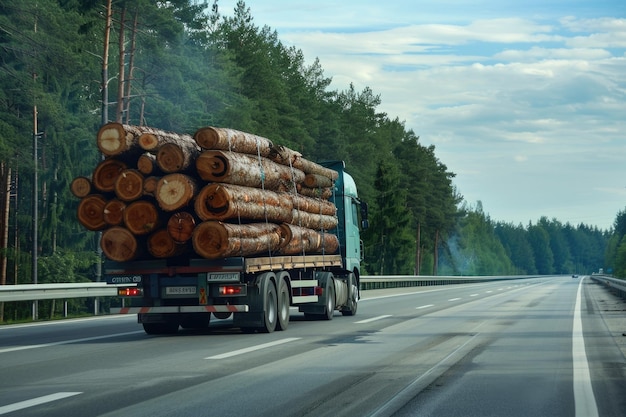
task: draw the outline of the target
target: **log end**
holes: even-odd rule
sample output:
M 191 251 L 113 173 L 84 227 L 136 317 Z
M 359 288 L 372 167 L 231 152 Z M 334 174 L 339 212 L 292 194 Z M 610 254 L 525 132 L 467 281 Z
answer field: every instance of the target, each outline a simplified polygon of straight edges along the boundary
M 116 226 L 110 228 L 103 232 L 100 243 L 102 249 L 105 256 L 113 261 L 122 262 L 130 261 L 136 258 L 139 253 L 139 248 L 137 240 L 131 232 L 123 227 Z
M 196 131 L 193 137 L 198 146 L 204 149 L 214 149 L 216 145 L 219 141 L 219 132 L 215 128 L 211 127 L 205 127 Z
M 74 196 L 79 198 L 83 198 L 90 194 L 92 190 L 92 184 L 90 179 L 84 176 L 80 176 L 73 179 L 70 185 L 70 191 Z
M 80 202 L 77 211 L 77 216 L 79 223 L 89 230 L 96 231 L 104 229 L 106 225 L 104 217 L 104 209 L 107 202 L 103 196 L 96 194 L 86 196 Z
M 153 150 L 157 148 L 159 144 L 159 140 L 158 139 L 154 134 L 150 133 L 142 133 L 139 137 L 138 139 L 138 143 L 141 148 L 145 150 Z
M 107 123 L 100 128 L 97 135 L 97 145 L 100 151 L 105 155 L 110 156 L 117 155 L 125 151 L 127 147 L 126 136 L 126 132 L 122 124 L 118 123 Z

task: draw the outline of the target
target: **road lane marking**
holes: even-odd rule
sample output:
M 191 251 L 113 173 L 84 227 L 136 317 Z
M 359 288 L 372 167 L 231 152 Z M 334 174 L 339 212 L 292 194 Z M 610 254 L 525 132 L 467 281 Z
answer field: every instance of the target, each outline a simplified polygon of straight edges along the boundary
M 286 338 L 270 342 L 234 351 L 221 354 L 204 358 L 208 360 L 219 359 L 223 359 L 243 354 L 276 346 L 288 343 L 294 341 L 302 339 L 300 338 Z
M 1 415 L 28 408 L 43 404 L 77 395 L 82 394 L 82 392 L 61 392 L 57 393 L 40 397 L 0 407 L 0 415 Z
M 454 298 L 447 300 L 450 302 L 454 301 L 461 300 L 461 298 Z
M 474 293 L 476 294 L 471 294 L 470 297 L 475 297 L 479 295 L 479 294 Z
M 25 350 L 55 346 L 76 343 L 105 339 L 115 337 L 123 336 L 140 333 L 144 333 L 144 331 L 135 331 L 131 332 L 121 333 L 102 336 L 69 340 L 44 344 L 32 345 L 19 346 L 8 348 L 0 349 L 0 354 L 9 352 Z
M 432 304 L 427 304 L 429 305 L 425 305 L 415 308 L 418 309 L 423 309 L 435 306 Z
M 363 320 L 355 322 L 355 324 L 363 324 L 368 323 L 379 320 L 384 319 L 390 317 L 392 317 L 392 315 L 381 315 L 383 316 L 379 316 L 368 319 Z
M 574 311 L 574 318 L 572 336 L 573 376 L 573 382 L 575 405 L 575 417 L 596 417 L 599 415 L 591 381 L 589 366 L 585 348 L 582 324 L 581 305 L 583 277 L 579 284 Z
M 491 293 L 494 291 L 488 290 L 490 291 L 486 291 L 486 293 Z

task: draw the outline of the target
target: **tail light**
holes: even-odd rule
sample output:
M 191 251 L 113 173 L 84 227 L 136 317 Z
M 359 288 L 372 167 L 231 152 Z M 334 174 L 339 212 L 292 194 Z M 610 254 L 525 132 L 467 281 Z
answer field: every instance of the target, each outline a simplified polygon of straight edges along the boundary
M 245 285 L 220 285 L 218 291 L 220 296 L 243 296 L 247 295 L 247 290 Z
M 142 288 L 134 287 L 128 287 L 126 288 L 118 288 L 118 296 L 125 297 L 142 297 L 143 295 L 143 290 Z

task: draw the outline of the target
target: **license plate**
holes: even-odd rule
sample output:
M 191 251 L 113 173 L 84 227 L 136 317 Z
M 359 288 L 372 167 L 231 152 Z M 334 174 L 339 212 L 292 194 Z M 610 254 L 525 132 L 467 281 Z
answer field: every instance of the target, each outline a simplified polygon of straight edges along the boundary
M 178 287 L 166 287 L 165 292 L 166 295 L 195 295 L 197 292 L 197 288 L 194 286 L 182 286 Z
M 239 273 L 237 272 L 234 272 L 230 273 L 207 273 L 207 281 L 218 282 L 238 282 L 239 280 Z

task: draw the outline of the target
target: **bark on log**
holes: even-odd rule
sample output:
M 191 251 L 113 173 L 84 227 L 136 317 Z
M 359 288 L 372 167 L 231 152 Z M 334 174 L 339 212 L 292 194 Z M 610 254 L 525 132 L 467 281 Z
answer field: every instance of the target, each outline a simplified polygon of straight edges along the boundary
M 126 163 L 114 158 L 107 158 L 99 163 L 94 170 L 92 177 L 92 185 L 98 190 L 102 192 L 114 192 L 115 182 L 120 173 L 128 167 Z
M 150 153 L 146 152 L 138 157 L 137 164 L 137 168 L 142 174 L 146 175 L 150 175 L 155 173 L 158 167 L 156 161 L 156 156 Z
M 92 194 L 81 199 L 77 209 L 77 216 L 79 223 L 89 230 L 96 231 L 104 229 L 106 225 L 104 218 L 104 209 L 107 201 L 101 194 Z
M 320 198 L 326 200 L 330 199 L 332 196 L 332 188 L 318 188 L 298 187 L 298 193 L 304 196 L 315 198 Z
M 163 176 L 158 182 L 155 197 L 160 207 L 166 211 L 175 211 L 187 206 L 197 193 L 199 188 L 195 181 L 192 177 L 178 173 Z
M 254 156 L 226 151 L 203 151 L 196 160 L 196 168 L 199 176 L 205 181 L 220 182 L 257 188 L 262 188 L 274 191 L 289 191 L 294 189 L 294 184 L 300 183 L 305 179 L 302 171 L 277 164 L 263 157 L 259 158 Z
M 172 215 L 168 221 L 167 226 L 167 230 L 173 240 L 178 243 L 183 243 L 188 241 L 192 238 L 193 231 L 196 226 L 196 219 L 190 212 L 177 212 Z
M 112 199 L 105 204 L 104 211 L 104 221 L 110 226 L 117 226 L 123 224 L 123 214 L 126 207 L 126 203 L 118 199 Z
M 324 167 L 318 164 L 303 158 L 300 153 L 283 146 L 274 146 L 268 158 L 273 161 L 282 165 L 296 168 L 302 171 L 306 174 L 315 174 L 326 177 L 334 181 L 338 178 L 338 172 L 329 168 Z
M 329 188 L 333 186 L 333 181 L 328 177 L 317 174 L 311 173 L 306 175 L 303 184 L 305 187 L 314 188 Z
M 195 140 L 192 136 L 185 134 L 180 134 L 151 128 L 149 129 L 145 129 L 143 133 L 138 137 L 139 146 L 146 151 L 154 151 L 158 149 L 162 146 L 168 143 L 187 144 L 192 144 L 196 146 Z
M 123 213 L 124 223 L 128 230 L 135 235 L 146 235 L 157 229 L 161 222 L 161 218 L 158 209 L 152 202 L 145 200 L 137 200 L 127 206 Z
M 336 206 L 332 202 L 325 200 L 308 197 L 301 195 L 293 194 L 289 194 L 293 201 L 293 208 L 315 214 L 327 215 L 328 216 L 336 216 Z
M 201 220 L 225 220 L 230 219 L 253 220 L 264 220 L 277 223 L 290 222 L 292 217 L 293 203 L 287 193 L 280 193 L 249 187 L 220 183 L 212 183 L 205 186 L 198 195 L 194 203 L 195 212 Z
M 190 247 L 188 244 L 176 242 L 170 235 L 167 229 L 160 229 L 149 235 L 147 242 L 147 248 L 149 253 L 156 258 L 168 258 L 182 255 L 190 251 Z
M 144 176 L 137 169 L 126 169 L 121 172 L 116 179 L 114 186 L 114 190 L 117 197 L 121 200 L 127 202 L 133 201 L 139 199 L 144 193 L 143 188 Z
M 329 233 L 321 233 L 311 229 L 301 227 L 291 224 L 283 224 L 280 226 L 284 242 L 278 252 L 280 254 L 286 255 L 307 254 L 316 253 L 333 254 L 337 252 L 339 248 L 339 242 L 336 235 Z
M 197 144 L 202 148 L 208 150 L 222 150 L 254 155 L 268 156 L 271 152 L 273 145 L 272 141 L 266 138 L 252 134 L 226 128 L 205 127 L 200 129 L 194 134 L 194 138 Z
M 333 216 L 316 214 L 300 210 L 294 209 L 293 212 L 292 224 L 311 229 L 318 230 L 326 230 L 326 231 L 335 229 L 337 227 L 338 221 L 337 217 Z
M 264 253 L 270 253 L 275 251 L 279 248 L 281 241 L 279 225 L 271 223 L 256 223 L 241 225 L 212 221 L 207 221 L 199 224 L 194 230 L 192 238 L 193 247 L 196 253 L 204 258 L 213 259 L 232 256 L 249 256 Z
M 106 257 L 114 261 L 123 262 L 130 261 L 139 257 L 141 253 L 141 247 L 136 237 L 126 228 L 118 226 L 114 226 L 105 230 L 102 234 L 100 244 L 103 252 Z
M 157 164 L 164 173 L 184 172 L 191 168 L 196 158 L 200 153 L 200 149 L 195 142 L 183 142 L 179 143 L 169 143 L 165 144 L 160 147 L 156 156 Z
M 91 181 L 88 177 L 80 176 L 73 179 L 70 185 L 70 190 L 73 195 L 79 198 L 83 198 L 92 193 L 93 193 L 93 186 Z

